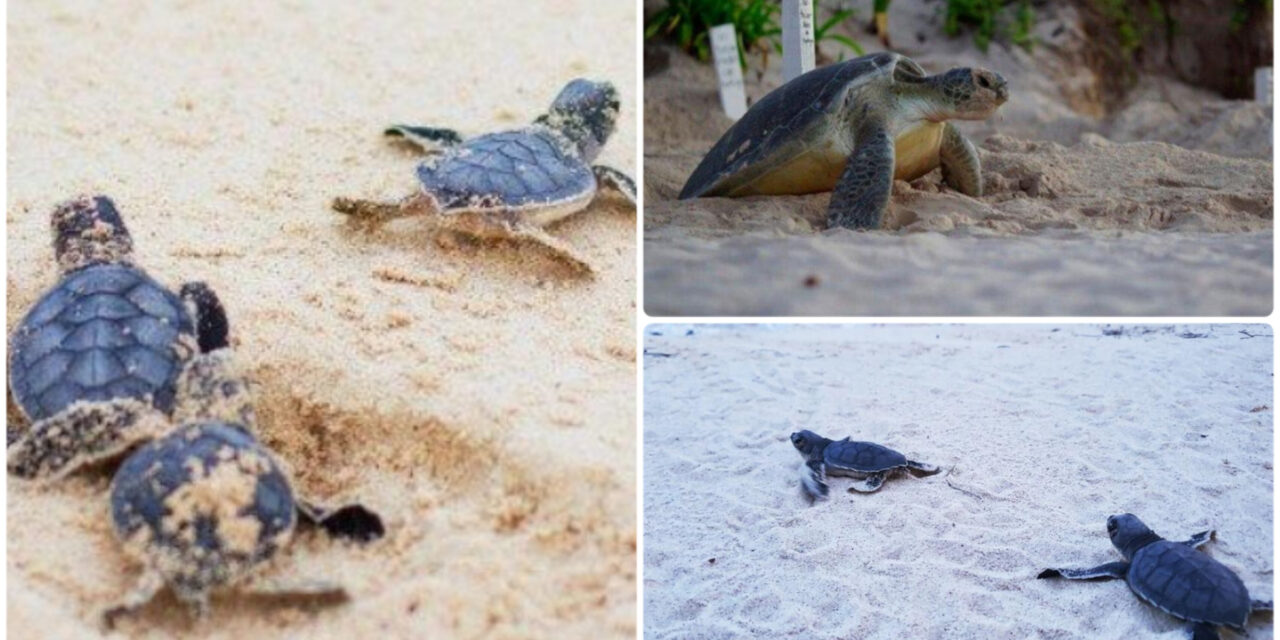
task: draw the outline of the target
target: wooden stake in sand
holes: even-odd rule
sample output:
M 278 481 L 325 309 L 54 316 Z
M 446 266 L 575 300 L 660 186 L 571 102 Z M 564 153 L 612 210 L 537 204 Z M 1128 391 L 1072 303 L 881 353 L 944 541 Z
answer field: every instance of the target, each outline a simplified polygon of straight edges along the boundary
M 1254 76 L 1255 101 L 1264 104 L 1270 104 L 1273 98 L 1272 91 L 1272 67 L 1260 67 L 1255 69 Z
M 719 83 L 719 89 L 722 107 L 726 114 L 735 121 L 743 116 L 747 111 L 743 77 L 735 29 L 732 24 L 724 24 L 710 28 L 710 40 Z
M 788 81 L 814 68 L 815 60 L 814 21 L 812 0 L 783 0 L 782 7 L 783 53 L 783 81 Z

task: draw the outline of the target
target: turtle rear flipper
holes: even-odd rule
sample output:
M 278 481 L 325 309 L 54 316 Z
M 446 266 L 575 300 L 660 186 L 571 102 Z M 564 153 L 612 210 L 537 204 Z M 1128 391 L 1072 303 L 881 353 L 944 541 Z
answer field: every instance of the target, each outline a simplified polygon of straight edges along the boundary
M 637 200 L 637 187 L 631 178 L 619 170 L 603 165 L 596 165 L 591 167 L 600 188 L 609 188 L 619 192 L 635 207 Z
M 51 417 L 36 422 L 8 448 L 8 472 L 23 478 L 53 480 L 85 466 L 122 456 L 135 445 L 158 436 L 169 429 L 169 424 L 163 415 L 149 405 L 134 399 L 118 399 L 104 402 L 79 402 Z
M 420 148 L 427 153 L 434 153 L 462 143 L 463 139 L 461 135 L 452 129 L 432 127 L 403 125 L 393 125 L 384 130 L 384 136 L 401 139 Z
M 206 282 L 194 281 L 182 284 L 179 296 L 184 302 L 195 324 L 198 345 L 202 354 L 229 347 L 229 324 L 225 310 L 214 290 Z
M 102 612 L 101 619 L 103 627 L 108 631 L 113 630 L 117 620 L 136 611 L 150 602 L 165 585 L 164 579 L 159 572 L 147 569 L 121 601 Z
M 358 503 L 349 504 L 329 510 L 307 500 L 297 500 L 297 509 L 302 521 L 324 529 L 330 536 L 345 538 L 361 542 L 367 542 L 381 538 L 385 533 L 385 528 L 381 518 L 377 513 Z
M 1251 602 L 1251 611 L 1256 612 L 1269 612 L 1273 610 L 1273 601 L 1253 600 Z
M 913 475 L 922 476 L 929 476 L 934 475 L 940 472 L 941 468 L 937 466 L 908 459 L 905 465 Z
M 850 491 L 855 491 L 863 493 L 871 493 L 879 490 L 883 485 L 887 474 L 882 472 L 867 475 L 864 479 L 855 482 L 850 485 Z
M 882 120 L 870 118 L 858 131 L 855 137 L 856 145 L 837 183 L 828 208 L 829 228 L 868 229 L 879 229 L 889 203 L 893 181 L 895 158 L 894 142 Z
M 1129 567 L 1129 563 L 1118 561 L 1087 569 L 1051 568 L 1043 571 L 1037 575 L 1037 579 L 1041 579 L 1058 577 L 1075 580 L 1090 580 L 1099 579 L 1103 580 L 1118 579 L 1124 579 Z

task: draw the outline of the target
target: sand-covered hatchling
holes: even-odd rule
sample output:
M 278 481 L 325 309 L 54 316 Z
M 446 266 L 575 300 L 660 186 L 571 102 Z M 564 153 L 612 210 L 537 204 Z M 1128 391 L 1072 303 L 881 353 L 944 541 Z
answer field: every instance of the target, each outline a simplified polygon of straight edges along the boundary
M 1125 559 L 1086 569 L 1053 568 L 1042 571 L 1036 578 L 1059 577 L 1078 580 L 1125 580 L 1131 590 L 1144 601 L 1175 617 L 1189 622 L 1192 640 L 1216 640 L 1220 637 L 1218 628 L 1224 626 L 1242 632 L 1251 613 L 1255 611 L 1272 611 L 1272 601 L 1252 600 L 1241 579 L 1224 565 L 1196 549 L 1214 538 L 1214 531 L 1199 532 L 1186 541 L 1176 542 L 1162 539 L 1133 514 L 1121 514 L 1108 517 L 1107 530 L 1112 543 Z
M 166 428 L 165 416 L 173 410 L 179 376 L 199 350 L 199 341 L 189 305 L 134 263 L 132 239 L 114 203 L 105 196 L 79 198 L 57 206 L 52 216 L 53 243 L 61 278 L 18 323 L 9 341 L 9 385 L 14 401 L 29 422 L 25 432 L 10 429 L 9 471 L 24 477 L 55 477 L 88 462 L 119 453 L 138 437 L 155 436 Z M 191 296 L 210 292 L 197 286 L 189 289 Z
M 805 462 L 801 470 L 801 485 L 808 496 L 814 499 L 826 497 L 829 492 L 826 476 L 845 476 L 857 479 L 849 490 L 867 493 L 879 490 L 888 477 L 903 472 L 921 476 L 933 475 L 940 471 L 939 467 L 911 460 L 899 452 L 871 442 L 852 441 L 847 437 L 836 442 L 808 430 L 791 433 L 790 440 Z
M 764 96 L 720 138 L 693 172 L 680 192 L 680 199 L 716 196 L 799 194 L 834 191 L 827 211 L 830 228 L 879 229 L 889 202 L 893 180 L 914 180 L 941 166 L 945 184 L 974 198 L 982 195 L 981 165 L 976 149 L 948 120 L 989 118 L 1009 97 L 1006 81 L 998 73 L 978 68 L 957 68 L 931 77 L 914 61 L 897 53 L 882 52 L 815 69 L 794 79 Z
M 614 130 L 620 107 L 617 91 L 610 83 L 576 79 L 565 85 L 547 112 L 523 128 L 466 138 L 452 130 L 432 127 L 397 125 L 385 130 L 387 135 L 414 143 L 428 153 L 416 169 L 418 191 L 394 203 L 337 197 L 332 208 L 363 222 L 380 223 L 393 218 L 429 214 L 443 227 L 476 238 L 524 239 L 548 248 L 553 256 L 580 274 L 592 274 L 592 267 L 565 243 L 544 231 L 544 227 L 586 208 L 602 187 L 619 192 L 634 205 L 637 196 L 634 181 L 617 169 L 592 163 Z

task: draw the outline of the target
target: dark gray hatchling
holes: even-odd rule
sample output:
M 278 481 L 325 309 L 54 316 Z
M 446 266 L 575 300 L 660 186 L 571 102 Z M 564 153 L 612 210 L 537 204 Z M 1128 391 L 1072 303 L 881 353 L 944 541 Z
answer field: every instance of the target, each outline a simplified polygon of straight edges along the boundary
M 548 112 L 526 127 L 464 139 L 454 130 L 419 126 L 397 125 L 386 130 L 386 134 L 416 144 L 429 154 L 417 167 L 418 192 L 396 202 L 379 202 L 339 197 L 334 200 L 333 208 L 358 220 L 377 224 L 396 217 L 432 214 L 443 227 L 479 238 L 525 239 L 546 247 L 556 258 L 580 274 L 591 275 L 592 267 L 565 243 L 547 233 L 543 228 L 587 207 L 602 186 L 619 192 L 634 205 L 637 197 L 634 181 L 617 169 L 592 163 L 613 131 L 620 107 L 617 91 L 610 83 L 576 79 L 567 84 L 555 99 Z
M 829 492 L 826 476 L 845 476 L 857 479 L 851 486 L 851 491 L 874 492 L 880 489 L 887 478 L 898 473 L 906 472 L 921 476 L 933 475 L 940 471 L 939 467 L 907 459 L 903 454 L 875 443 L 852 441 L 847 437 L 838 441 L 834 441 L 807 430 L 791 433 L 791 442 L 806 462 L 801 471 L 801 486 L 811 499 L 825 498 Z
M 1196 549 L 1214 538 L 1214 531 L 1199 532 L 1186 541 L 1176 542 L 1162 539 L 1131 513 L 1108 517 L 1107 530 L 1113 544 L 1125 559 L 1086 569 L 1046 569 L 1036 576 L 1041 579 L 1059 577 L 1078 580 L 1124 579 L 1131 590 L 1146 602 L 1175 617 L 1189 622 L 1192 640 L 1218 640 L 1221 625 L 1242 632 L 1252 611 L 1272 611 L 1272 601 L 1252 600 L 1241 579 L 1224 565 Z
M 328 510 L 295 495 L 287 469 L 256 437 L 257 425 L 248 381 L 238 372 L 227 338 L 228 328 L 225 312 L 210 288 L 192 284 L 193 312 L 205 352 L 193 358 L 178 381 L 172 428 L 131 453 L 118 468 L 111 485 L 110 505 L 114 528 L 126 551 L 144 566 L 136 586 L 120 602 L 103 613 L 104 623 L 110 628 L 119 617 L 148 603 L 165 585 L 202 615 L 207 611 L 209 595 L 219 589 L 241 586 L 245 592 L 270 595 L 303 595 L 339 601 L 347 597 L 340 583 L 260 579 L 256 575 L 278 551 L 288 544 L 300 524 L 322 527 L 331 536 L 366 542 L 383 536 L 382 518 L 359 503 Z
M 166 417 L 174 408 L 179 378 L 201 347 L 190 307 L 209 290 L 197 284 L 188 285 L 180 298 L 134 264 L 132 239 L 114 203 L 104 196 L 78 198 L 58 206 L 52 216 L 53 243 L 62 278 L 40 298 L 14 329 L 9 342 L 9 388 L 29 426 L 25 432 L 9 428 L 9 470 L 19 476 L 54 478 L 84 464 L 120 453 L 137 439 L 155 436 L 168 428 Z

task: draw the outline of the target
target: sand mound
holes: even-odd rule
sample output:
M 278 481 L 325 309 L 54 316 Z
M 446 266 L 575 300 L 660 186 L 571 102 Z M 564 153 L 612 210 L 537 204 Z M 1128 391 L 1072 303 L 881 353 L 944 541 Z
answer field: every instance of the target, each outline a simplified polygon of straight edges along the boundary
M 27 2 L 10 8 L 8 328 L 55 279 L 47 225 L 53 203 L 84 191 L 113 195 L 134 235 L 141 264 L 163 282 L 208 279 L 226 302 L 240 361 L 254 381 L 264 438 L 295 470 L 300 491 L 326 502 L 361 497 L 388 518 L 389 538 L 366 548 L 349 548 L 307 535 L 271 571 L 281 576 L 340 578 L 354 595 L 350 603 L 332 609 L 230 596 L 215 599 L 211 619 L 194 624 L 168 595 L 123 626 L 130 635 L 209 637 L 486 636 L 629 637 L 635 630 L 634 213 L 608 198 L 552 230 L 599 267 L 595 282 L 569 280 L 534 248 L 514 245 L 441 245 L 421 220 L 403 220 L 371 234 L 350 230 L 328 206 L 333 196 L 391 197 L 407 194 L 415 155 L 379 137 L 389 120 L 455 126 L 467 134 L 517 126 L 539 114 L 567 79 L 582 76 L 610 79 L 628 106 L 600 161 L 635 172 L 634 6 L 574 2 L 539 8 L 520 2 L 479 12 L 468 5 L 381 5 L 376 12 L 345 3 L 157 6 L 139 1 L 91 9 Z M 135 574 L 109 531 L 103 474 L 87 474 L 46 490 L 10 483 L 8 494 L 9 636 L 96 637 L 97 613 L 121 594 Z
M 860 638 L 1185 638 L 1185 625 L 1134 598 L 1124 584 L 1035 580 L 1046 566 L 1090 566 L 1119 559 L 1104 533 L 1107 515 L 1132 511 L 1170 540 L 1213 527 L 1219 535 L 1204 551 L 1237 572 L 1255 597 L 1272 598 L 1272 338 L 1247 338 L 1234 327 L 1126 328 L 1114 337 L 1095 326 L 695 327 L 652 325 L 645 342 L 645 629 L 650 638 L 823 637 Z M 932 478 L 891 478 L 877 494 L 849 494 L 847 479 L 831 479 L 831 499 L 810 507 L 800 493 L 796 471 L 801 462 L 787 436 L 800 428 L 883 443 L 945 470 Z M 1273 638 L 1271 619 L 1264 613 L 1251 618 L 1249 638 Z M 1247 331 L 1269 337 L 1269 327 L 1253 326 Z

